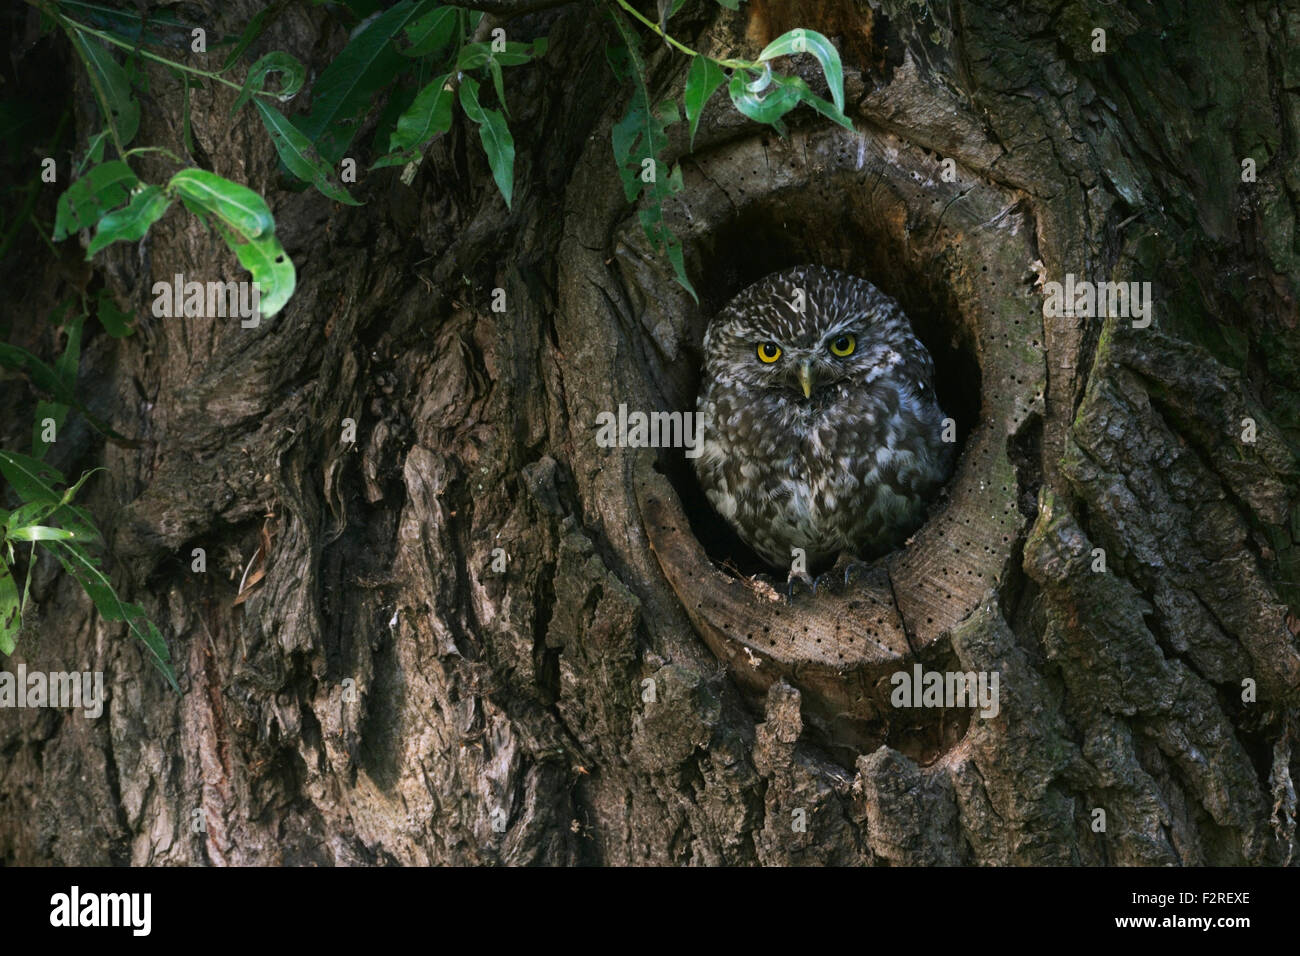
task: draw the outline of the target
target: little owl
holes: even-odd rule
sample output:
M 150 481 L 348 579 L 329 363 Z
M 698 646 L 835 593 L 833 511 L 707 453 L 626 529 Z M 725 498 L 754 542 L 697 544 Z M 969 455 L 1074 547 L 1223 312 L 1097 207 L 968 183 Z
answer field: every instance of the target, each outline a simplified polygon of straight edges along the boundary
M 898 304 L 864 279 L 810 265 L 773 274 L 740 292 L 710 323 L 704 342 L 706 363 L 697 405 L 705 443 L 694 465 L 709 502 L 755 552 L 772 565 L 806 580 L 791 549 L 802 548 L 808 569 L 845 553 L 862 558 L 876 557 L 899 545 L 923 520 L 927 503 L 950 473 L 954 444 L 943 441 L 944 418 L 933 389 L 933 363 Z

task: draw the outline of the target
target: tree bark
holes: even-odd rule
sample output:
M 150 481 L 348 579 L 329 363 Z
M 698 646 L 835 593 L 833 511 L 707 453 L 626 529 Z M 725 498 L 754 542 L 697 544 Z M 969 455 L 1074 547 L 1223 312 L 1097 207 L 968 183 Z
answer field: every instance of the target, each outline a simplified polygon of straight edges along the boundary
M 218 85 L 192 95 L 197 161 L 268 196 L 299 280 L 290 306 L 255 330 L 231 320 L 152 319 L 149 289 L 158 277 L 241 278 L 221 243 L 181 213 L 167 216 L 139 249 L 118 244 L 94 260 L 119 302 L 142 316 L 137 336 L 88 340 L 79 388 L 98 415 L 145 444 L 127 449 L 81 434 L 55 450 L 65 470 L 104 465 L 85 502 L 108 532 L 115 578 L 166 633 L 183 693 L 170 691 L 119 627 L 101 622 L 75 584 L 43 567 L 36 580 L 40 639 L 20 646 L 9 667 L 103 669 L 112 699 L 100 721 L 39 710 L 0 714 L 0 861 L 95 864 L 1294 864 L 1300 687 L 1300 408 L 1296 212 L 1300 189 L 1300 7 L 1293 3 L 1051 3 L 753 0 L 736 12 L 692 1 L 671 21 L 674 34 L 711 55 L 751 55 L 794 26 L 823 31 L 841 48 L 852 133 L 797 111 L 785 140 L 712 98 L 691 149 L 682 123 L 670 130 L 686 188 L 666 208 L 701 300 L 697 307 L 647 243 L 618 181 L 609 139 L 630 95 L 606 66 L 607 19 L 577 2 L 509 20 L 510 39 L 551 38 L 545 58 L 507 76 L 517 154 L 513 209 L 500 199 L 475 134 L 461 119 L 431 147 L 409 188 L 389 169 L 365 175 L 353 209 L 280 181 L 273 146 L 248 110 L 227 126 L 234 92 Z M 606 410 L 692 410 L 707 318 L 749 281 L 805 261 L 862 274 L 902 303 L 937 360 L 941 403 L 958 422 L 962 451 L 952 483 L 920 533 L 849 590 L 788 603 L 726 566 L 738 562 L 677 451 L 598 447 L 595 416 Z M 890 676 L 913 668 L 998 674 L 999 713 L 895 708 Z M 1077 278 L 1152 283 L 1154 319 L 1044 317 L 1045 283 Z M 318 72 L 347 40 L 324 10 L 292 6 L 252 50 L 287 49 Z M 180 150 L 180 87 L 154 70 L 141 139 Z M 656 97 L 680 96 L 689 61 L 657 41 L 644 45 Z M 258 4 L 210 4 L 212 32 L 238 34 Z M 29 277 L 30 302 L 53 303 L 68 280 L 50 273 Z M 76 82 L 79 147 L 94 129 L 85 77 Z M 815 62 L 803 56 L 782 64 L 824 90 Z M 257 560 L 265 576 L 236 604 L 243 570 Z M 3 447 L 17 447 L 31 419 L 15 413 Z M 207 573 L 190 572 L 192 548 L 207 549 Z

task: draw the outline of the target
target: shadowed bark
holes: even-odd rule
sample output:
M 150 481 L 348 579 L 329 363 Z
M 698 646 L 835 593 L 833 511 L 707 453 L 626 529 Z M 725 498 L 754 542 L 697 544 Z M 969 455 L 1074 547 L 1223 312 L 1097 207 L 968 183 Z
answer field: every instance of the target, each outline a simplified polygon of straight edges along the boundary
M 20 277 L 23 297 L 39 316 L 75 282 L 102 281 L 141 319 L 133 338 L 89 338 L 78 388 L 93 411 L 144 446 L 120 447 L 72 426 L 50 456 L 67 473 L 102 464 L 85 502 L 104 527 L 123 592 L 146 607 L 168 638 L 183 694 L 173 694 L 118 626 L 102 623 L 75 584 L 42 564 L 33 583 L 40 621 L 6 667 L 104 669 L 111 700 L 100 720 L 48 709 L 0 712 L 0 859 L 13 863 L 1281 864 L 1294 861 L 1300 586 L 1300 335 L 1296 332 L 1300 9 L 1295 4 L 1035 2 L 749 2 L 738 13 L 692 1 L 671 21 L 675 36 L 711 55 L 748 55 L 796 25 L 826 32 L 842 50 L 851 134 L 802 109 L 785 140 L 711 99 L 691 150 L 682 123 L 670 130 L 686 188 L 666 206 L 701 301 L 697 306 L 647 244 L 617 177 L 609 137 L 629 97 L 605 63 L 608 21 L 585 3 L 536 10 L 508 21 L 511 39 L 551 38 L 545 58 L 506 77 L 517 154 L 513 210 L 498 195 L 474 130 L 459 117 L 406 187 L 393 169 L 364 175 L 354 209 L 288 187 L 262 125 L 222 86 L 192 93 L 197 162 L 266 194 L 299 278 L 290 306 L 254 330 L 233 320 L 153 319 L 150 288 L 158 278 L 243 279 L 220 240 L 177 211 L 137 247 L 119 243 L 93 260 Z M 902 303 L 936 360 L 940 401 L 957 422 L 962 452 L 952 482 L 915 538 L 846 591 L 785 603 L 735 570 L 756 570 L 704 504 L 680 450 L 601 448 L 594 439 L 600 411 L 692 409 L 707 318 L 750 280 L 804 261 L 864 275 Z M 1152 283 L 1154 319 L 1043 317 L 1044 285 L 1066 278 Z M 894 707 L 890 676 L 913 668 L 998 674 L 998 712 Z M 325 11 L 291 6 L 251 51 L 286 49 L 318 72 L 347 40 Z M 180 86 L 152 69 L 140 140 L 182 150 Z M 689 61 L 657 41 L 645 43 L 654 95 L 680 97 Z M 26 448 L 33 398 L 7 382 L 3 448 Z M 212 5 L 212 31 L 237 34 L 257 4 Z M 95 123 L 84 75 L 75 85 L 77 149 Z M 807 57 L 783 65 L 825 88 Z M 249 562 L 265 575 L 235 604 Z M 194 547 L 207 549 L 207 573 L 190 572 Z

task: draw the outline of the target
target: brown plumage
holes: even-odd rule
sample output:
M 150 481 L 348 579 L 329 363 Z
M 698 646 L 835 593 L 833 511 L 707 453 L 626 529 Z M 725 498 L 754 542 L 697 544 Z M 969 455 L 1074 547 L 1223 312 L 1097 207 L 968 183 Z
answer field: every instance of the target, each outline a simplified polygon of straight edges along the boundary
M 898 304 L 861 278 L 811 265 L 776 273 L 743 290 L 711 321 L 705 340 L 706 364 L 698 404 L 705 445 L 694 465 L 709 502 L 762 558 L 775 567 L 790 569 L 794 547 L 804 549 L 809 569 L 846 551 L 866 559 L 897 547 L 924 519 L 927 504 L 951 472 L 954 444 L 942 440 L 944 415 L 935 398 L 933 363 Z

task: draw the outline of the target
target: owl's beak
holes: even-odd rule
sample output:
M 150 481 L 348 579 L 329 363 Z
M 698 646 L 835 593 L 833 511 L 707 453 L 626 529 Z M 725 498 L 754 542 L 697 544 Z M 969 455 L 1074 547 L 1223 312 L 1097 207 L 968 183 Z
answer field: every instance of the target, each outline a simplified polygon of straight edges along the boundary
M 810 398 L 813 384 L 812 365 L 811 360 L 805 359 L 800 363 L 798 377 L 803 391 L 806 398 Z

